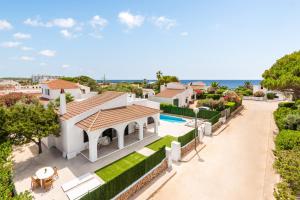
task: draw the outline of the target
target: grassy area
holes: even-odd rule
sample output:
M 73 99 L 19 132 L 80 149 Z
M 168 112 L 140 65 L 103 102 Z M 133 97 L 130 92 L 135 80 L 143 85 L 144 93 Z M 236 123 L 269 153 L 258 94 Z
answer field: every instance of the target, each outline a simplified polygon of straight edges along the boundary
M 146 158 L 146 157 L 136 152 L 134 152 L 106 166 L 100 169 L 95 172 L 98 176 L 106 182 L 112 179 L 122 173 L 136 164 L 140 162 Z
M 167 135 L 163 137 L 147 146 L 145 146 L 155 151 L 159 150 L 159 149 L 165 145 L 165 146 L 170 147 L 171 147 L 171 142 L 175 140 L 176 142 L 177 140 L 177 138 L 173 136 Z

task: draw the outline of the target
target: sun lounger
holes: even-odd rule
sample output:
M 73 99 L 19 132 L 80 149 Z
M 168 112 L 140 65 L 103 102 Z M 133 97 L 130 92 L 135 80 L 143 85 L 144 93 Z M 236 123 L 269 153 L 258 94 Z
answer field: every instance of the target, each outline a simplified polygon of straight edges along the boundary
M 61 186 L 64 192 L 65 192 L 75 187 L 80 184 L 92 179 L 93 178 L 95 177 L 90 173 L 86 173 L 88 174 L 85 174 L 70 181 L 66 183 Z
M 101 185 L 100 181 L 98 179 L 94 178 L 92 179 L 87 181 L 82 184 L 81 184 L 66 192 L 66 194 L 70 200 L 80 199 L 82 197 L 89 192 Z

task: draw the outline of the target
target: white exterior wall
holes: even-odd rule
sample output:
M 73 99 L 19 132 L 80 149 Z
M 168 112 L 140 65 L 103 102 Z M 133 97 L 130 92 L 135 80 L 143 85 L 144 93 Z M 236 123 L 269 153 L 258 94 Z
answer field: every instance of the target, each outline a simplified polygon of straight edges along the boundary
M 173 98 L 166 98 L 154 96 L 152 97 L 150 97 L 149 100 L 152 101 L 160 103 L 171 104 L 173 104 Z
M 62 133 L 61 133 L 63 137 L 61 138 L 62 142 L 62 151 L 65 158 L 66 155 L 69 159 L 73 157 L 85 148 L 86 148 L 86 144 L 83 143 L 83 139 L 82 130 L 75 125 L 76 123 L 97 112 L 102 109 L 117 108 L 115 107 L 126 106 L 127 104 L 127 94 L 118 97 L 114 99 L 99 106 L 95 107 L 88 111 L 72 118 L 64 122 L 66 124 L 65 125 L 62 129 Z

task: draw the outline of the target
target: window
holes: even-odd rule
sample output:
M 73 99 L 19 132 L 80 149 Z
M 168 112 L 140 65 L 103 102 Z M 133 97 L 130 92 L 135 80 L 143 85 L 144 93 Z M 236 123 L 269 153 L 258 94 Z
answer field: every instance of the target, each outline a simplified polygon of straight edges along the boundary
M 88 142 L 89 141 L 88 134 L 87 135 L 86 131 L 83 130 L 83 137 L 84 143 Z
M 50 94 L 50 90 L 48 89 L 43 90 L 45 91 L 45 94 L 49 96 Z

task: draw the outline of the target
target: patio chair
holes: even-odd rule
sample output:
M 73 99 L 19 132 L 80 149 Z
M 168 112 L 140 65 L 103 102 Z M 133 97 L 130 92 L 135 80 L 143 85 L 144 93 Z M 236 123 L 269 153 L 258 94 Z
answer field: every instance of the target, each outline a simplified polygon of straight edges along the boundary
M 58 178 L 59 178 L 58 171 L 58 169 L 55 165 L 53 168 L 54 171 L 54 175 L 53 176 L 55 180 Z
M 53 179 L 51 178 L 47 179 L 46 179 L 43 184 L 44 185 L 44 189 L 47 191 L 49 191 L 52 187 L 53 189 Z
M 40 179 L 39 179 L 36 177 L 35 176 L 31 176 L 31 189 L 33 190 L 39 187 L 40 187 Z

